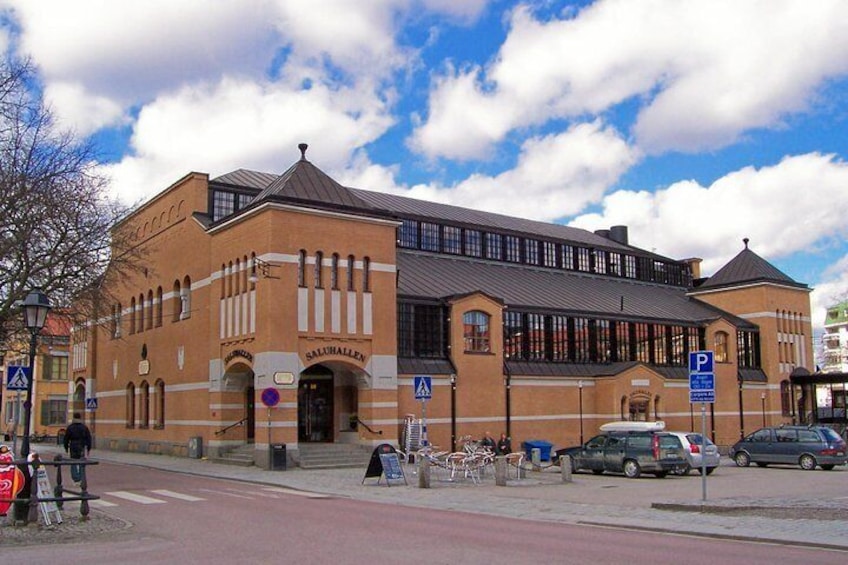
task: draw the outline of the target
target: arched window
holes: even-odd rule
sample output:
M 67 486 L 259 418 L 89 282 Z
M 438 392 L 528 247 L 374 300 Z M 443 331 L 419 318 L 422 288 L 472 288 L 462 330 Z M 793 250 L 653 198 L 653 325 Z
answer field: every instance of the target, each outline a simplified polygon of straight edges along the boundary
M 335 290 L 339 290 L 338 279 L 339 260 L 339 256 L 337 253 L 333 253 L 332 257 L 331 272 L 331 289 Z
M 148 314 L 146 322 L 146 329 L 152 329 L 153 327 L 154 308 L 153 307 L 153 291 L 148 289 L 147 304 L 147 310 Z
M 172 300 L 173 306 L 173 314 L 172 321 L 175 322 L 179 321 L 182 317 L 182 309 L 183 303 L 181 297 L 181 285 L 179 280 L 175 280 L 173 287 L 173 294 Z
M 370 257 L 363 257 L 363 271 L 362 275 L 363 279 L 363 292 L 371 292 L 370 269 Z
M 299 287 L 306 287 L 306 262 L 307 254 L 305 250 L 301 249 L 298 256 L 298 270 L 297 274 Z
M 145 327 L 145 316 L 144 295 L 140 294 L 138 298 L 137 306 L 139 310 L 137 332 L 143 332 Z
M 490 352 L 490 316 L 484 312 L 480 311 L 466 312 L 463 316 L 463 328 L 464 346 L 466 352 Z
M 156 429 L 160 429 L 164 428 L 165 422 L 165 384 L 162 379 L 158 379 L 155 384 L 154 413 L 154 417 L 155 421 L 154 426 Z
M 126 428 L 135 428 L 135 389 L 134 385 L 131 381 L 126 387 L 125 396 L 125 412 Z
M 191 279 L 187 276 L 183 279 L 183 284 L 181 290 L 181 300 L 182 306 L 181 315 L 181 319 L 186 319 L 190 317 L 191 309 Z
M 136 300 L 133 296 L 130 303 L 130 317 L 129 332 L 131 335 L 135 333 L 136 329 L 136 319 L 137 315 L 136 310 Z
M 147 381 L 142 381 L 140 385 L 139 420 L 139 428 L 149 428 L 149 401 L 150 389 Z
M 322 272 L 323 254 L 321 251 L 317 251 L 315 256 L 314 273 L 314 288 L 323 288 Z
M 782 416 L 787 417 L 792 416 L 791 410 L 792 410 L 791 386 L 789 380 L 783 380 L 780 384 L 780 388 L 781 408 Z
M 163 320 L 163 290 L 161 286 L 158 286 L 156 293 L 156 319 L 155 323 L 156 327 L 161 327 Z
M 728 362 L 728 333 L 721 331 L 715 332 L 714 341 L 714 352 L 715 362 L 722 363 Z
M 347 290 L 351 291 L 355 290 L 355 283 L 354 272 L 355 258 L 353 255 L 349 255 L 347 259 Z

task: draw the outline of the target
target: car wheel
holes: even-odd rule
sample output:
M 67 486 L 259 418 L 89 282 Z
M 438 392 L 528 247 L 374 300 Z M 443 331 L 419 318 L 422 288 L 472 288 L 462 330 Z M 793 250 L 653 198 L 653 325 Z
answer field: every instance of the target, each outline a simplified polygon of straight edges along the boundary
M 745 467 L 749 466 L 750 462 L 750 457 L 745 451 L 741 451 L 736 453 L 734 457 L 734 461 L 738 467 Z
M 593 468 L 592 473 L 596 475 L 600 475 L 604 473 L 604 470 L 602 469 L 594 469 Z
M 675 468 L 673 472 L 676 475 L 685 476 L 689 474 L 691 470 L 691 466 L 688 463 L 684 465 L 676 468 Z
M 638 478 L 641 474 L 641 469 L 639 465 L 636 461 L 631 459 L 632 460 L 626 460 L 623 467 L 624 473 L 627 478 Z
M 718 467 L 708 467 L 706 470 L 707 475 L 711 475 L 716 469 Z
M 835 466 L 836 465 L 831 464 L 827 464 L 825 465 L 821 465 L 822 469 L 828 471 L 832 470 Z
M 804 470 L 814 470 L 816 466 L 816 461 L 813 455 L 805 454 L 800 457 L 799 462 L 800 467 Z

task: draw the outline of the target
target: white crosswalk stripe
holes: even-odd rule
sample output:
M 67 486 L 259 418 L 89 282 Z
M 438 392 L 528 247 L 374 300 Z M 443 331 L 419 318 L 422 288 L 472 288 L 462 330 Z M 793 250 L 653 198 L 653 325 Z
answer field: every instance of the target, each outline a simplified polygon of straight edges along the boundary
M 111 502 L 101 499 L 98 499 L 89 501 L 89 506 L 95 508 L 106 508 L 118 506 L 116 503 Z
M 143 504 L 164 504 L 166 501 L 126 491 L 113 491 L 104 493 L 105 495 Z
M 186 494 L 184 494 L 168 490 L 152 490 L 151 493 L 161 496 L 163 496 L 191 502 L 204 501 L 206 499 Z

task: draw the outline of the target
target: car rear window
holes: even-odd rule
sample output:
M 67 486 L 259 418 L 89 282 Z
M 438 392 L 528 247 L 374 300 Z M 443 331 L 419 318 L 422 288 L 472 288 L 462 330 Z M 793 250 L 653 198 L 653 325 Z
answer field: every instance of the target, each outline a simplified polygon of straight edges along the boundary
M 798 430 L 799 441 L 804 442 L 820 442 L 821 439 L 815 430 Z
M 828 442 L 835 442 L 841 441 L 842 438 L 833 429 L 827 428 L 822 428 L 822 432 Z
M 676 436 L 670 435 L 661 435 L 659 443 L 661 448 L 670 449 L 678 448 L 682 447 L 680 440 Z
M 690 443 L 698 445 L 702 445 L 702 434 L 687 434 L 686 437 Z M 706 441 L 708 447 L 714 444 L 708 437 Z

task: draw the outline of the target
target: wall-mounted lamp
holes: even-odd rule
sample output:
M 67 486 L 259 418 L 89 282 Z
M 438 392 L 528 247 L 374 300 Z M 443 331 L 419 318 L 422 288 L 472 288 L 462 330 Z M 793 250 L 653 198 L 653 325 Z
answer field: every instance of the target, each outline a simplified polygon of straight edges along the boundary
M 251 268 L 251 272 L 248 278 L 248 282 L 255 284 L 258 282 L 260 274 L 263 278 L 278 279 L 280 278 L 277 276 L 271 275 L 271 268 L 273 265 L 258 258 L 254 257 L 252 260 L 253 263 Z
M 762 391 L 761 395 L 762 411 L 762 424 L 764 428 L 766 425 L 766 393 Z

